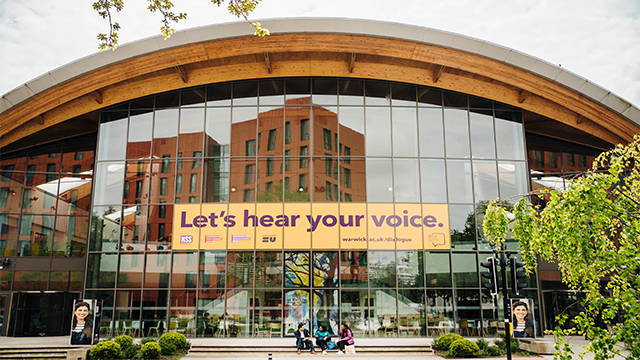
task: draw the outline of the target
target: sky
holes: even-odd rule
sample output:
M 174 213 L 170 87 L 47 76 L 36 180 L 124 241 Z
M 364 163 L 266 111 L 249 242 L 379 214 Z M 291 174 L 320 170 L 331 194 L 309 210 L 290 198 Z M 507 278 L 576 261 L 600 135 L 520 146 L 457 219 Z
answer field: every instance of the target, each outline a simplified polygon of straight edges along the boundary
M 562 67 L 603 87 L 635 105 L 640 107 L 640 0 L 350 0 L 262 0 L 251 17 L 256 19 L 303 17 L 331 17 L 375 20 L 409 24 L 447 31 L 491 42 L 526 53 Z M 93 0 L 71 0 L 57 1 L 35 0 L 0 0 L 0 86 L 0 94 L 4 94 L 40 75 L 98 51 L 97 33 L 108 31 L 108 24 L 91 7 Z M 125 0 L 125 9 L 114 17 L 123 26 L 119 34 L 121 44 L 160 34 L 160 16 L 145 10 L 148 2 L 143 0 Z M 219 8 L 207 0 L 173 0 L 177 12 L 187 12 L 187 19 L 173 26 L 178 30 L 220 23 L 238 21 L 223 8 Z

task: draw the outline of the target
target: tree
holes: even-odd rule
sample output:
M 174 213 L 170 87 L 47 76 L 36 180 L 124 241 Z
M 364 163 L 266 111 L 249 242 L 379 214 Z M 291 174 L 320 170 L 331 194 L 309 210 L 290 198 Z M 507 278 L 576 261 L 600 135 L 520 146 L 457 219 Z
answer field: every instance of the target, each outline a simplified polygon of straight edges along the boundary
M 594 354 L 595 359 L 610 359 L 622 349 L 617 344 L 622 342 L 631 350 L 626 359 L 640 359 L 640 136 L 636 135 L 633 142 L 626 146 L 620 145 L 596 158 L 591 170 L 570 181 L 565 190 L 546 190 L 524 196 L 512 207 L 504 201 L 493 201 L 488 207 L 483 225 L 485 233 L 493 243 L 502 243 L 508 235 L 519 241 L 526 270 L 530 273 L 535 269 L 538 258 L 557 263 L 562 275 L 562 280 L 571 290 L 584 292 L 585 297 L 582 303 L 584 311 L 574 319 L 576 329 L 563 330 L 558 327 L 552 332 L 556 337 L 557 359 L 571 359 L 573 352 L 564 339 L 566 335 L 575 334 L 583 335 L 592 340 L 586 350 Z M 566 321 L 566 316 L 559 316 L 559 323 Z
M 101 33 L 97 35 L 100 50 L 110 49 L 114 51 L 118 43 L 118 32 L 121 28 L 118 22 L 113 21 L 113 12 L 121 12 L 124 8 L 124 0 L 97 0 L 92 5 L 94 10 L 104 19 L 108 19 L 109 23 L 109 34 Z M 147 8 L 150 12 L 154 13 L 158 12 L 162 17 L 160 30 L 165 39 L 169 38 L 176 30 L 170 26 L 170 22 L 178 22 L 186 19 L 187 14 L 181 12 L 177 14 L 172 10 L 174 6 L 170 0 L 147 0 L 149 4 Z M 231 14 L 248 22 L 251 27 L 255 28 L 255 35 L 262 36 L 269 35 L 269 30 L 261 27 L 260 22 L 251 22 L 248 17 L 261 0 L 228 0 L 227 10 Z M 220 7 L 226 0 L 211 0 L 212 3 Z

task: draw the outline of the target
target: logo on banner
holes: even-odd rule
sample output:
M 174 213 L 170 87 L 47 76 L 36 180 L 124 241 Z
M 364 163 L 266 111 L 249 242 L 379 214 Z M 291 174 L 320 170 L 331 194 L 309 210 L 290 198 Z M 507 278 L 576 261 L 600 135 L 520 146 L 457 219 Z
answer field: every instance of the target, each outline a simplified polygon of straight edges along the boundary
M 193 236 L 191 235 L 183 235 L 181 236 L 180 237 L 180 243 L 188 244 L 193 243 Z
M 274 243 L 276 240 L 276 236 L 274 235 L 266 235 L 262 237 L 262 242 L 266 243 L 270 242 Z
M 232 243 L 238 243 L 241 241 L 246 241 L 251 240 L 251 238 L 243 235 L 232 235 Z
M 221 237 L 217 235 L 205 235 L 205 243 L 211 243 L 215 241 L 221 241 L 223 240 L 222 237 Z

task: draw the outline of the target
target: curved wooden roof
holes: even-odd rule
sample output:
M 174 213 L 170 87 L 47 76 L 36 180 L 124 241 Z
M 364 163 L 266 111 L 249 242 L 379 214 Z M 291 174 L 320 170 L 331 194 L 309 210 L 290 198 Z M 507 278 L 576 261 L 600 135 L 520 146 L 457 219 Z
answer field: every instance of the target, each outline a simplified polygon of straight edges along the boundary
M 235 23 L 198 28 L 179 32 L 166 41 L 158 36 L 122 46 L 115 51 L 101 52 L 54 70 L 4 95 L 0 104 L 0 142 L 3 147 L 66 123 L 75 128 L 86 126 L 86 132 L 96 131 L 97 110 L 117 103 L 161 92 L 212 83 L 244 79 L 298 76 L 329 76 L 389 80 L 423 85 L 461 92 L 501 102 L 524 109 L 531 120 L 527 131 L 553 136 L 555 123 L 565 130 L 571 128 L 613 144 L 629 142 L 640 129 L 640 110 L 612 93 L 563 69 L 508 48 L 462 36 L 426 28 L 371 21 L 336 19 L 286 19 L 282 20 L 261 21 L 273 34 L 266 37 L 255 37 L 246 23 Z

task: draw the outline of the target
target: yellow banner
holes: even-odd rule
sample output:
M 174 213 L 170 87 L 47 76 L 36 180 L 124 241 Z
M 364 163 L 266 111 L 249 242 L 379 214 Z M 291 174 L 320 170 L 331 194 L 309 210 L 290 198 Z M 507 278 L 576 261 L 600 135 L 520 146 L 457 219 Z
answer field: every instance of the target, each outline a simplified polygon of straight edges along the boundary
M 223 250 L 280 249 L 343 249 L 348 250 L 371 249 L 450 249 L 450 240 L 448 204 L 434 204 L 340 203 L 288 203 L 284 204 L 262 203 L 233 203 L 229 204 L 175 204 L 174 209 L 174 219 L 172 240 L 174 249 L 194 250 L 201 249 Z

